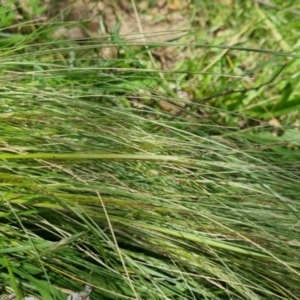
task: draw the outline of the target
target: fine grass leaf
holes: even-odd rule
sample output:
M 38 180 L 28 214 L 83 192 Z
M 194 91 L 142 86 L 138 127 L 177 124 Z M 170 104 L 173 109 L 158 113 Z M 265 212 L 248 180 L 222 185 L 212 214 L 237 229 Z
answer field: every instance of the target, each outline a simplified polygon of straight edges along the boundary
M 289 98 L 293 91 L 293 87 L 291 83 L 289 82 L 287 83 L 286 84 L 282 90 L 282 95 L 281 102 L 285 102 L 289 100 Z
M 289 113 L 295 112 L 299 111 L 300 107 L 300 102 L 299 104 L 300 98 L 293 98 L 293 99 L 286 102 L 281 102 L 276 105 L 272 110 L 272 114 L 276 117 L 288 114 Z
M 12 287 L 17 298 L 17 300 L 21 300 L 23 299 L 20 289 L 19 291 L 19 286 L 16 279 L 14 275 L 14 271 L 16 270 L 13 270 L 8 260 L 6 255 L 4 255 L 3 258 L 4 265 L 5 265 L 8 271 L 10 278 Z
M 290 100 L 285 102 L 279 102 L 274 104 L 266 105 L 258 105 L 250 109 L 250 115 L 254 117 L 258 117 L 259 116 L 264 119 L 269 120 L 270 118 L 283 116 L 292 113 L 299 111 L 300 107 L 299 99 L 298 98 L 294 98 Z
M 86 160 L 93 159 L 100 160 L 104 159 L 109 160 L 147 160 L 168 161 L 177 161 L 180 159 L 175 156 L 153 155 L 149 155 L 127 154 L 113 154 L 109 153 L 105 154 L 101 153 L 58 153 L 60 154 L 54 153 L 30 153 L 28 154 L 0 154 L 0 159 L 35 159 L 66 160 L 81 160 L 79 159 Z
M 24 272 L 19 269 L 14 269 L 15 273 L 19 275 L 19 277 L 26 281 L 31 283 L 32 287 L 44 298 L 41 299 L 46 300 L 51 300 L 55 299 L 55 295 L 56 296 L 62 295 L 56 290 L 51 287 L 51 283 L 50 283 L 46 281 L 39 280 L 35 278 L 26 272 Z M 51 292 L 55 293 L 54 294 L 54 299 L 51 295 Z

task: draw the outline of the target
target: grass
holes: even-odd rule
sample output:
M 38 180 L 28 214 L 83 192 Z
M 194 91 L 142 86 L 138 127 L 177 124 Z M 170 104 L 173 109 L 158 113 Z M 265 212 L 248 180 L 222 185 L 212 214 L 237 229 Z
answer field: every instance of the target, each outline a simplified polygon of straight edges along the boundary
M 43 27 L 30 35 L 2 34 L 1 45 L 0 182 L 1 199 L 0 214 L 1 221 L 0 280 L 7 293 L 14 291 L 19 299 L 24 295 L 33 295 L 41 299 L 66 299 L 68 294 L 82 290 L 85 283 L 93 288 L 91 299 L 296 299 L 300 297 L 299 230 L 299 178 L 298 75 L 297 20 L 292 5 L 281 10 L 247 4 L 246 10 L 242 5 L 222 6 L 196 1 L 189 7 L 192 25 L 210 19 L 211 13 L 220 16 L 212 20 L 211 32 L 202 28 L 186 34 L 183 39 L 163 44 L 180 52 L 183 46 L 188 55 L 174 64 L 173 69 L 162 72 L 154 68 L 146 50 L 124 41 L 121 36 L 113 35 L 111 43 L 118 46 L 121 53 L 118 59 L 105 60 L 94 55 L 100 41 L 90 39 L 80 44 L 70 41 L 54 41 L 49 34 L 52 28 Z M 182 90 L 190 96 L 186 103 L 179 97 Z M 261 38 L 261 33 L 272 29 L 270 38 Z M 13 11 L 2 8 L 1 14 L 9 15 Z M 198 15 L 197 5 L 201 5 L 202 15 Z M 215 38 L 216 31 L 225 31 Z M 150 50 L 158 44 L 149 43 Z M 240 36 L 236 43 L 232 36 Z

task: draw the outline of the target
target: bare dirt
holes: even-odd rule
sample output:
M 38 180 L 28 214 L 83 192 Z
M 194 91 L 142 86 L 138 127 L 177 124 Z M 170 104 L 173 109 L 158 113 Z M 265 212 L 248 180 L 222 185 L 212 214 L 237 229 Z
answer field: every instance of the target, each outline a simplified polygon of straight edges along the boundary
M 124 39 L 132 41 L 167 41 L 175 38 L 181 35 L 183 30 L 189 29 L 189 24 L 187 16 L 188 12 L 188 5 L 185 0 L 160 0 L 156 1 L 155 5 L 150 5 L 148 0 L 138 1 L 124 0 L 112 1 L 104 0 L 100 1 L 90 0 L 42 0 L 42 13 L 36 16 L 30 7 L 33 0 L 19 0 L 19 13 L 17 21 L 21 23 L 24 18 L 24 14 L 32 16 L 32 19 L 39 19 L 45 22 L 60 22 L 73 23 L 72 29 L 68 23 L 68 30 L 65 30 L 64 36 L 68 38 L 75 39 L 85 38 L 89 35 L 95 37 L 102 37 L 105 33 L 112 32 L 117 24 L 120 26 L 119 33 Z M 88 31 L 83 30 L 80 26 L 76 26 L 76 22 L 86 22 Z M 59 34 L 63 33 L 61 28 Z
M 116 1 L 106 0 L 99 1 L 91 0 L 41 0 L 42 7 L 32 7 L 33 0 L 19 0 L 18 4 L 12 4 L 11 9 L 17 10 L 17 17 L 10 31 L 20 32 L 24 34 L 32 32 L 36 28 L 35 24 L 49 24 L 54 25 L 57 29 L 53 31 L 53 36 L 59 39 L 65 39 L 80 40 L 89 38 L 100 39 L 102 40 L 114 33 L 117 25 L 119 35 L 129 43 L 137 44 L 165 42 L 176 39 L 186 34 L 187 30 L 191 29 L 190 18 L 191 5 L 185 0 L 157 0 L 152 6 L 149 0 L 120 0 Z M 172 69 L 175 64 L 180 60 L 184 59 L 185 52 L 175 47 L 162 46 L 164 47 L 158 47 L 151 53 L 157 65 L 161 69 Z M 98 53 L 101 57 L 109 59 L 113 58 L 117 58 L 118 50 L 113 46 L 102 46 Z M 179 113 L 181 109 L 165 101 L 161 101 L 160 105 L 163 110 L 169 111 L 173 114 Z M 183 91 L 176 91 L 182 94 Z M 186 94 L 184 98 L 189 98 Z

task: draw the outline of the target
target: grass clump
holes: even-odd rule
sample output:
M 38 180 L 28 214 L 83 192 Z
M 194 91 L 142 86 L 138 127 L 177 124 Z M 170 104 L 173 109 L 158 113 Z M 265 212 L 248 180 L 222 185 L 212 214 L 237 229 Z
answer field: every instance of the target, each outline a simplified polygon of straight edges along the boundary
M 91 299 L 299 299 L 299 255 L 299 154 L 298 127 L 283 127 L 284 134 L 277 133 L 262 117 L 258 126 L 249 126 L 245 129 L 233 125 L 233 120 L 245 117 L 238 111 L 218 107 L 212 103 L 206 107 L 195 102 L 182 109 L 183 113 L 176 116 L 165 111 L 160 104 L 162 100 L 178 107 L 178 98 L 170 86 L 173 74 L 163 76 L 156 70 L 145 69 L 146 60 L 143 50 L 131 48 L 131 58 L 106 60 L 93 55 L 99 45 L 90 40 L 80 45 L 71 41 L 53 41 L 43 32 L 38 43 L 36 34 L 25 36 L 2 47 L 1 72 L 0 156 L 1 226 L 0 273 L 1 283 L 8 291 L 14 290 L 18 297 L 31 294 L 42 299 L 67 299 L 66 294 L 83 289 L 85 283 L 93 288 Z M 118 36 L 113 42 L 122 49 L 127 44 Z M 281 53 L 269 52 L 272 62 L 280 57 Z M 226 116 L 219 123 L 214 116 Z M 145 62 L 136 60 L 141 55 Z M 246 114 L 247 122 L 252 116 Z

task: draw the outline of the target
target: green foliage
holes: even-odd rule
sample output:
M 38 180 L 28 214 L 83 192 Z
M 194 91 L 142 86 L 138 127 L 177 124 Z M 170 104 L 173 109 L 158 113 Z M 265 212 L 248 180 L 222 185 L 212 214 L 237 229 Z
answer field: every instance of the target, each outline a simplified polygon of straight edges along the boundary
M 257 35 L 259 30 L 266 30 L 261 20 L 251 21 L 256 8 L 247 11 L 237 4 L 234 11 L 227 7 L 224 16 L 230 16 L 228 33 L 205 45 L 197 41 L 188 45 L 194 56 L 178 63 L 172 71 L 161 72 L 151 67 L 152 63 L 145 50 L 131 47 L 119 36 L 112 37 L 112 44 L 123 51 L 117 60 L 106 60 L 94 55 L 99 44 L 92 39 L 77 45 L 74 41 L 54 41 L 44 34 L 12 35 L 4 39 L 0 64 L 1 79 L 0 148 L 0 191 L 1 195 L 0 218 L 0 284 L 20 296 L 29 294 L 44 299 L 67 299 L 66 292 L 82 290 L 85 283 L 93 288 L 91 299 L 299 299 L 300 256 L 299 231 L 300 188 L 299 183 L 299 128 L 294 124 L 299 115 L 298 106 L 298 55 L 293 52 L 263 50 L 274 44 L 267 38 L 258 46 Z M 227 46 L 226 40 L 240 23 L 247 40 L 242 44 Z M 178 116 L 168 112 L 160 105 L 163 101 L 180 109 Z M 181 88 L 192 97 L 187 105 L 175 92 Z M 275 117 L 282 124 L 278 127 L 266 124 Z M 245 69 L 237 67 L 250 56 L 250 65 Z M 218 6 L 211 2 L 209 9 L 217 12 Z M 164 46 L 182 47 L 179 41 Z M 201 1 L 204 14 L 209 7 Z M 38 43 L 31 43 L 38 36 L 43 39 Z M 192 34 L 186 34 L 185 47 Z M 245 126 L 236 125 L 241 120 L 245 120 Z M 238 77 L 227 76 L 233 70 Z

